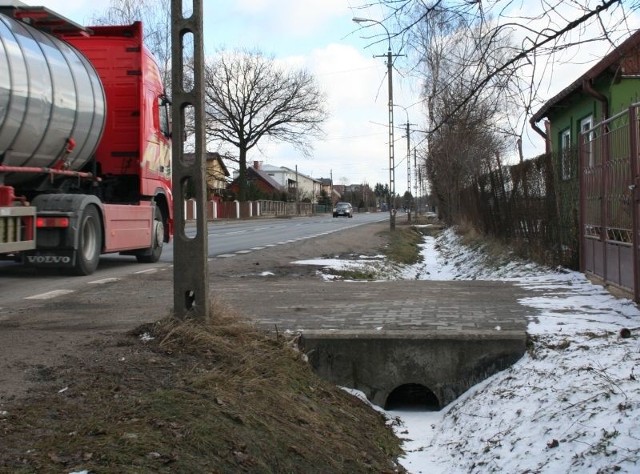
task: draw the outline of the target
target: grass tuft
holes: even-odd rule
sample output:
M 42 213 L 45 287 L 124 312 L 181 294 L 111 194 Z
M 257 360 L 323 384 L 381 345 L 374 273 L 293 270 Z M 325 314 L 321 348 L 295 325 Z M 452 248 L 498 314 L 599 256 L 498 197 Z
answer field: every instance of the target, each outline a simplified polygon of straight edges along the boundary
M 419 244 L 422 243 L 423 234 L 414 227 L 410 226 L 396 226 L 395 231 L 385 231 L 384 233 L 388 240 L 388 245 L 384 251 L 387 258 L 395 262 L 402 264 L 413 264 L 419 262 L 421 258 Z

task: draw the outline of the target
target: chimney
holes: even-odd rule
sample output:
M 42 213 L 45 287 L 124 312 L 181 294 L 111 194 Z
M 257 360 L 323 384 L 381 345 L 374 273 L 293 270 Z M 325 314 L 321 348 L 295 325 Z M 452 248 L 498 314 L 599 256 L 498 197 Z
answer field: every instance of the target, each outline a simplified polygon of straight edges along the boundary
M 258 161 L 254 161 L 253 166 L 255 170 L 259 170 L 260 168 L 260 162 Z

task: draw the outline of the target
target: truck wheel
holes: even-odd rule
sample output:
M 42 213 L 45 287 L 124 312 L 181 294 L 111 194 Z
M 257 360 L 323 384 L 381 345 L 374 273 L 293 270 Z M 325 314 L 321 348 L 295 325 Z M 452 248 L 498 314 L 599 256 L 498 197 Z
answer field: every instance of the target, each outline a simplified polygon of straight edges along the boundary
M 73 272 L 78 275 L 88 275 L 93 273 L 97 268 L 102 247 L 102 226 L 100 216 L 95 206 L 90 205 L 84 208 L 82 213 L 78 230 L 78 248 L 76 252 L 76 260 Z
M 159 208 L 157 206 L 155 210 L 153 229 L 152 246 L 149 248 L 136 254 L 137 261 L 141 263 L 154 263 L 158 261 L 162 253 L 164 240 L 164 227 L 162 214 Z

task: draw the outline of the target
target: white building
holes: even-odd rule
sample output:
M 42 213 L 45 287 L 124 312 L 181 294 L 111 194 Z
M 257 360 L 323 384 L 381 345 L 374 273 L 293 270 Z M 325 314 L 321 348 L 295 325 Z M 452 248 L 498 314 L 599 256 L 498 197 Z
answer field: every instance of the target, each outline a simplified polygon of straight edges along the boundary
M 297 200 L 302 201 L 307 199 L 313 203 L 317 203 L 321 192 L 321 181 L 308 176 L 286 167 L 280 167 L 258 163 L 258 168 L 268 175 L 284 188 L 289 194 L 290 198 L 295 199 L 297 194 Z M 256 162 L 253 166 L 256 167 Z

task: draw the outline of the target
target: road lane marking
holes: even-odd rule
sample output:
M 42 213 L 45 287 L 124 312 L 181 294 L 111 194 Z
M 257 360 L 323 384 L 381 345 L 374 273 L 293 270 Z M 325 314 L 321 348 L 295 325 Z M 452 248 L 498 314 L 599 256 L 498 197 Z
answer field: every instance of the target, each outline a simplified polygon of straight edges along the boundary
M 110 278 L 106 278 L 98 280 L 87 282 L 89 284 L 94 284 L 98 285 L 99 284 L 104 284 L 118 281 L 121 279 L 119 278 L 112 277 Z
M 154 273 L 155 273 L 159 270 L 156 268 L 149 268 L 151 269 L 147 269 L 134 272 L 134 274 Z
M 55 290 L 44 293 L 27 297 L 24 299 L 38 300 L 42 300 L 51 299 L 60 296 L 72 293 L 75 291 L 73 290 Z
M 275 243 L 265 244 L 262 246 L 254 247 L 250 249 L 234 251 L 234 253 L 230 253 L 214 255 L 213 258 L 228 258 L 249 253 L 267 248 L 275 247 L 280 245 L 284 245 L 329 235 L 343 230 L 357 227 L 363 224 L 361 223 L 358 223 L 346 226 L 312 234 L 294 239 L 279 241 Z M 247 231 L 234 231 L 218 234 L 221 235 L 229 235 L 247 233 Z M 251 232 L 263 229 L 278 228 L 278 226 L 267 226 L 256 229 L 252 229 Z M 309 225 L 309 223 L 303 223 L 301 224 L 294 224 L 294 226 Z M 209 237 L 214 234 L 209 233 Z

